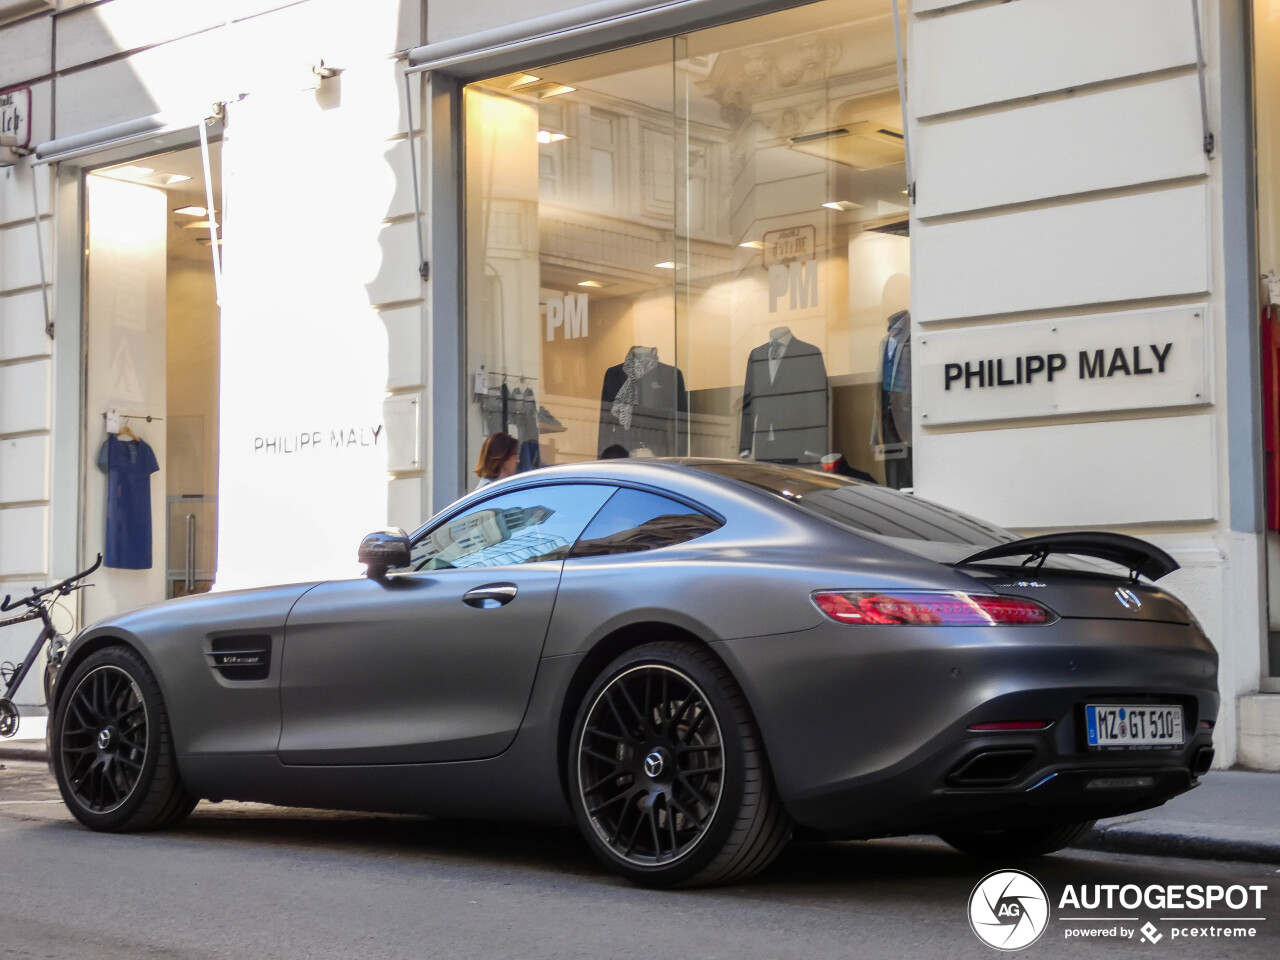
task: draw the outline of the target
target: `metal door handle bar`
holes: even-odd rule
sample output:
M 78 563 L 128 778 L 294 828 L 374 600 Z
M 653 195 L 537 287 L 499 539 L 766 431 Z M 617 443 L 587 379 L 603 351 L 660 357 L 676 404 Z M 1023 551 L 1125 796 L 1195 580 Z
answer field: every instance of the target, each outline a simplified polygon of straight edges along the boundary
M 517 593 L 517 585 L 510 583 L 494 583 L 475 588 L 465 593 L 462 599 L 464 603 L 482 609 L 491 609 L 504 605 L 514 599 Z

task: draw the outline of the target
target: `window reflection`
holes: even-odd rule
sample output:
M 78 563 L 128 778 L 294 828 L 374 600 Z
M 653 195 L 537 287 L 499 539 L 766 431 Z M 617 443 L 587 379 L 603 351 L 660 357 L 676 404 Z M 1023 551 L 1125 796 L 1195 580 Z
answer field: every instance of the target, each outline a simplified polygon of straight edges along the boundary
M 615 488 L 601 485 L 555 485 L 530 489 L 497 496 L 472 509 L 439 524 L 416 539 L 411 550 L 411 569 L 420 571 L 501 566 L 564 559 L 574 541 Z
M 569 556 L 576 557 L 611 555 L 650 550 L 686 542 L 718 529 L 722 525 L 719 521 L 689 506 L 659 495 L 630 489 L 620 489 L 590 523 Z

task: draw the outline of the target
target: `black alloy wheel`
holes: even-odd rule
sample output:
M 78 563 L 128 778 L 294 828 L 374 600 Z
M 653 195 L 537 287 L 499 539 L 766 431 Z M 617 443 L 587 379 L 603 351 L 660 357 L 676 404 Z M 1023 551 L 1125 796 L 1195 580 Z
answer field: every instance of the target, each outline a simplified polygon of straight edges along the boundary
M 768 865 L 789 838 L 790 821 L 776 797 L 758 733 L 742 695 L 723 666 L 708 652 L 691 644 L 665 642 L 646 645 L 623 655 L 598 677 L 582 703 L 571 742 L 569 776 L 575 815 L 592 849 L 613 869 L 639 884 L 658 887 L 707 885 L 743 879 Z
M 185 791 L 177 777 L 167 716 L 156 680 L 138 654 L 123 647 L 110 647 L 90 653 L 69 678 L 55 708 L 51 740 L 53 767 L 62 796 L 71 812 L 86 826 L 103 831 L 135 831 L 167 826 L 187 816 L 197 800 Z

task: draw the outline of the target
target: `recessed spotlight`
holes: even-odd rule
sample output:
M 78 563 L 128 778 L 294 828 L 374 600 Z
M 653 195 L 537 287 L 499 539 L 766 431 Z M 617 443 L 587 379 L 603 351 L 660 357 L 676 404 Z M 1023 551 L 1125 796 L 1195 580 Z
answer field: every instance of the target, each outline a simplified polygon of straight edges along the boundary
M 191 180 L 191 176 L 176 174 L 160 173 L 146 179 L 153 183 L 164 186 Z
M 664 261 L 653 264 L 656 268 L 665 269 L 670 269 L 672 270 L 677 269 L 677 264 L 673 261 Z
M 752 240 L 740 243 L 738 246 L 744 248 L 756 250 L 762 250 L 766 246 L 762 240 Z
M 204 206 L 191 206 L 185 206 L 181 208 L 176 208 L 173 213 L 201 217 L 207 217 L 208 211 Z
M 843 212 L 847 212 L 863 208 L 862 205 L 846 200 L 824 202 L 822 206 L 828 209 Z
M 576 284 L 580 287 L 595 288 L 603 288 L 609 285 L 597 280 L 584 280 Z
M 537 76 L 526 74 L 522 74 L 515 82 L 511 84 L 510 89 L 515 90 L 521 87 L 540 82 L 541 78 Z
M 569 139 L 569 137 L 565 134 L 548 130 L 539 130 L 537 133 L 537 142 L 541 144 L 551 144 Z
M 194 221 L 183 225 L 183 229 L 207 229 L 211 227 L 217 228 L 218 224 L 212 220 L 206 219 L 199 221 Z

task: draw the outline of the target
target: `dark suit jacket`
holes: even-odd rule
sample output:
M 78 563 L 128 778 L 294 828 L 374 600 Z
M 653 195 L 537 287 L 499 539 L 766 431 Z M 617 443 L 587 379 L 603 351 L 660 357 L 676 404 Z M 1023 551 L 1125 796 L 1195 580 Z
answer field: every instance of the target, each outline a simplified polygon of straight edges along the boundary
M 626 380 L 623 364 L 607 368 L 602 385 L 601 414 L 596 454 L 613 444 L 621 444 L 631 453 L 643 443 L 656 456 L 676 456 L 685 454 L 689 427 L 688 400 L 682 372 L 674 366 L 659 363 L 638 381 L 639 399 L 633 409 L 631 427 L 625 429 L 610 408 Z
M 769 343 L 764 344 L 751 351 L 744 380 L 743 406 L 739 450 L 754 449 L 755 459 L 814 461 L 827 453 L 828 394 L 826 370 L 821 351 L 815 346 L 793 337 L 781 359 L 776 377 L 771 383 L 769 372 Z

